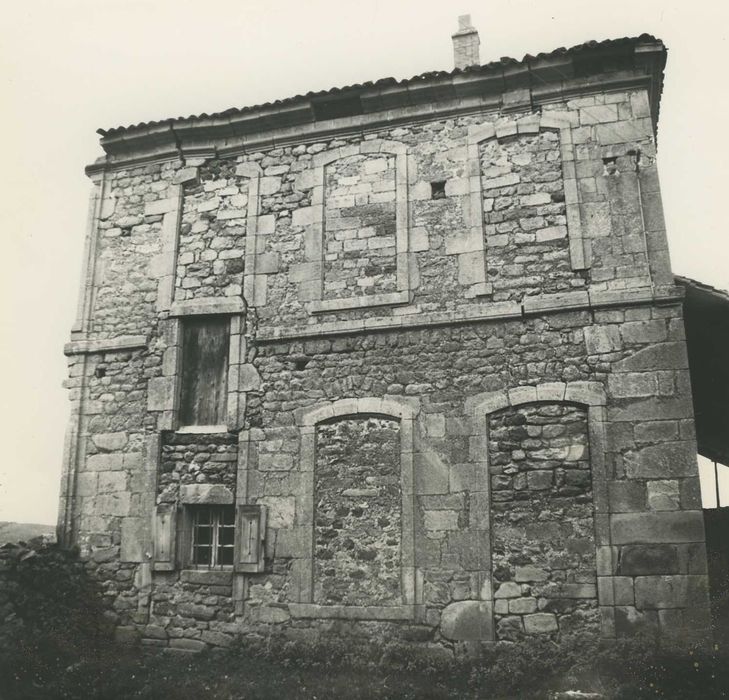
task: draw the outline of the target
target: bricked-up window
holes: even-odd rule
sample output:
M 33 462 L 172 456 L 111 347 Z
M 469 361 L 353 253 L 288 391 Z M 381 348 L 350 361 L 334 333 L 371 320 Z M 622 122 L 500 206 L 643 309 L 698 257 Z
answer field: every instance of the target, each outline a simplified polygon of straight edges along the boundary
M 234 562 L 235 528 L 235 508 L 231 505 L 222 506 L 197 506 L 191 507 L 192 512 L 191 535 L 191 562 L 194 566 L 211 567 L 232 566 Z
M 184 319 L 183 329 L 182 364 L 179 421 L 182 426 L 205 425 L 221 425 L 226 423 L 227 385 L 227 366 L 229 342 L 229 318 L 216 316 Z

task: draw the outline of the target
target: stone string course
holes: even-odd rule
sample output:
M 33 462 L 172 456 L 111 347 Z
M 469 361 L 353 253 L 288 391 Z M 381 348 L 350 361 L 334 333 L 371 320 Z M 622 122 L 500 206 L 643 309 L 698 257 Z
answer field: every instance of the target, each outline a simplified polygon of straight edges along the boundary
M 680 303 L 667 290 L 670 279 L 647 95 L 637 88 L 556 102 L 541 109 L 568 126 L 520 133 L 530 114 L 471 113 L 234 155 L 207 154 L 141 165 L 119 165 L 97 176 L 85 308 L 68 355 L 71 418 L 62 497 L 63 534 L 78 545 L 107 594 L 120 639 L 185 650 L 227 646 L 240 634 L 277 635 L 300 641 L 327 635 L 352 645 L 400 640 L 426 654 L 453 658 L 471 644 L 590 628 L 609 638 L 652 628 L 668 638 L 701 638 L 707 625 L 706 566 L 690 387 Z M 154 571 L 153 520 L 157 502 L 180 503 L 180 485 L 224 485 L 236 503 L 268 506 L 262 573 L 187 570 Z M 179 329 L 186 313 L 214 313 L 218 308 L 232 318 L 227 433 L 175 433 L 180 352 Z M 523 400 L 475 416 L 478 397 L 518 390 Z M 575 196 L 586 264 L 573 270 L 571 237 L 577 229 L 567 200 Z M 469 128 L 495 124 L 496 137 L 478 143 L 479 159 L 469 158 Z M 365 305 L 310 312 L 312 302 L 356 297 Z M 446 320 L 426 328 L 387 327 L 392 323 L 441 313 Z M 371 409 L 383 399 L 411 410 L 405 417 Z M 473 198 L 483 203 L 482 231 L 471 235 Z M 401 254 L 393 227 L 407 221 L 407 251 Z M 296 417 L 318 406 L 322 422 L 303 426 Z M 588 304 L 588 294 L 611 293 L 611 305 Z M 94 345 L 133 337 L 134 348 Z M 445 197 L 432 199 L 433 182 L 444 182 Z M 344 401 L 350 409 L 334 417 L 332 406 Z

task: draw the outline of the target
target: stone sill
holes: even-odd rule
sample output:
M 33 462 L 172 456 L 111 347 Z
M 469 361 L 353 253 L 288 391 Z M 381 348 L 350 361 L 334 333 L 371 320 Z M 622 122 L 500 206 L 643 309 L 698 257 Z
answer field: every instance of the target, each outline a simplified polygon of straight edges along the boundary
M 418 606 L 414 605 L 370 606 L 324 605 L 305 603 L 290 603 L 288 609 L 293 618 L 320 619 L 330 619 L 334 618 L 360 620 L 410 620 L 415 618 Z
M 180 426 L 175 432 L 178 434 L 217 434 L 229 432 L 227 425 L 192 425 L 190 426 Z
M 360 309 L 380 306 L 399 305 L 410 303 L 410 293 L 406 290 L 403 291 L 358 297 L 352 297 L 319 301 L 313 301 L 308 304 L 308 309 L 310 313 L 322 313 L 333 312 L 352 309 Z
M 207 585 L 225 586 L 232 585 L 233 577 L 233 566 L 223 569 L 215 569 L 199 568 L 201 569 L 189 568 L 183 569 L 180 573 L 180 581 L 187 583 Z

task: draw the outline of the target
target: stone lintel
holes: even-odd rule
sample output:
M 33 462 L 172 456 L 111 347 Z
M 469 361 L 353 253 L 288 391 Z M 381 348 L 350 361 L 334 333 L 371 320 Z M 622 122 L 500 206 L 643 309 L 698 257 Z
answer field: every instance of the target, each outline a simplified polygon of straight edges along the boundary
M 69 356 L 79 354 L 87 354 L 112 351 L 120 351 L 147 347 L 147 335 L 125 335 L 107 339 L 80 339 L 74 340 L 64 345 L 64 354 Z
M 179 497 L 180 502 L 184 504 L 231 504 L 235 501 L 232 491 L 221 484 L 184 484 L 180 486 Z
M 245 303 L 241 297 L 209 297 L 205 298 L 173 302 L 170 312 L 170 316 L 208 315 L 223 314 L 240 314 L 245 312 Z

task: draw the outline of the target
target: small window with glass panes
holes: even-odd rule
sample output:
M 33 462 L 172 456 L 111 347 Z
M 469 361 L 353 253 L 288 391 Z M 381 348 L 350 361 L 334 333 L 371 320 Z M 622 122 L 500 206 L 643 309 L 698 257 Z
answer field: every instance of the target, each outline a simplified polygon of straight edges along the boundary
M 215 506 L 191 506 L 192 521 L 191 536 L 191 554 L 190 563 L 194 566 L 202 568 L 213 568 L 232 567 L 234 562 L 235 514 L 235 507 L 231 505 Z

